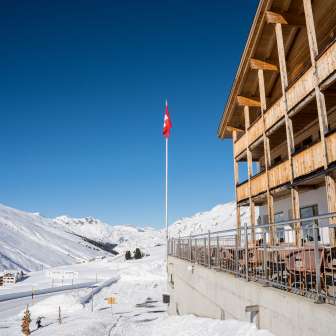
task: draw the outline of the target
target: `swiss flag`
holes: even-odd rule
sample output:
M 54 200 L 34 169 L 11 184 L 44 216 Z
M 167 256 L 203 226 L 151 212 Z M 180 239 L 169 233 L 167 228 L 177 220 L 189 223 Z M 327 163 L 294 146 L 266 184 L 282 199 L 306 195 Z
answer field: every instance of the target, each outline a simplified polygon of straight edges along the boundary
M 170 135 L 170 131 L 172 127 L 172 123 L 170 117 L 168 109 L 168 102 L 166 101 L 165 113 L 164 118 L 163 131 L 163 135 L 165 138 L 169 138 Z

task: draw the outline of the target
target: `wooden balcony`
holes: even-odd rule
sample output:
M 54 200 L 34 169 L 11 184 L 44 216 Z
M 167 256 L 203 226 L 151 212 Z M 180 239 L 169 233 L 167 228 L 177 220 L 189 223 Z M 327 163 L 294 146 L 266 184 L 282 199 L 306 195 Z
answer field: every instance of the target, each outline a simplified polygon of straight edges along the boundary
M 300 152 L 293 156 L 293 166 L 294 178 L 302 177 L 320 169 L 324 166 L 323 150 L 321 141 Z M 287 160 L 274 167 L 269 170 L 269 184 L 270 190 L 289 182 L 291 170 L 290 169 L 289 160 Z M 251 179 L 251 196 L 253 197 L 267 191 L 267 177 L 265 171 Z M 336 131 L 326 136 L 326 143 L 329 163 L 336 162 Z M 238 202 L 249 198 L 249 186 L 248 181 L 237 187 L 237 198 Z
M 287 97 L 288 109 L 290 110 L 296 106 L 301 101 L 314 90 L 314 84 L 313 69 L 309 68 L 287 91 Z M 321 83 L 336 71 L 336 41 L 318 58 L 317 63 L 317 70 L 320 82 Z M 265 113 L 265 130 L 269 130 L 274 125 L 285 115 L 285 107 L 283 97 L 280 97 Z M 249 130 L 249 144 L 251 144 L 261 137 L 263 133 L 263 124 L 261 118 L 251 126 Z M 235 157 L 242 153 L 246 148 L 247 137 L 245 133 L 235 144 L 234 153 Z
M 287 160 L 277 165 L 269 170 L 269 181 L 270 187 L 271 189 L 289 182 L 290 180 L 290 167 L 289 160 Z

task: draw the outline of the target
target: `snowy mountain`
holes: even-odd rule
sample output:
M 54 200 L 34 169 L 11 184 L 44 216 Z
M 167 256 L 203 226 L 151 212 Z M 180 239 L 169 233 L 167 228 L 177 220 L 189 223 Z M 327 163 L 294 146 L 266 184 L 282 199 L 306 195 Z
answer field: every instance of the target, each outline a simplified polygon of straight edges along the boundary
M 91 259 L 97 256 L 110 254 L 105 250 L 111 251 L 106 247 L 116 246 L 115 250 L 121 253 L 139 247 L 145 252 L 151 247 L 164 244 L 165 236 L 164 230 L 158 230 L 151 228 L 139 228 L 128 225 L 122 225 L 112 226 L 92 217 L 78 218 L 73 218 L 66 216 L 61 216 L 54 219 L 46 218 L 37 213 L 30 213 L 14 209 L 0 204 L 0 270 L 14 268 L 26 271 L 38 270 L 44 267 L 51 267 L 69 264 Z M 236 219 L 236 210 L 234 201 L 214 207 L 209 211 L 198 213 L 191 217 L 182 218 L 174 223 L 168 228 L 170 236 L 186 235 L 227 229 L 234 227 Z M 249 222 L 247 209 L 242 208 L 243 221 Z
M 149 227 L 143 228 L 139 228 L 129 225 L 116 225 L 112 226 L 92 217 L 78 218 L 73 218 L 66 216 L 55 217 L 54 222 L 61 226 L 65 231 L 100 242 L 116 244 L 116 251 L 123 252 L 126 250 L 130 250 L 135 249 L 136 246 L 145 249 L 148 247 L 163 243 L 164 236 L 159 231 Z
M 55 266 L 73 263 L 85 259 L 89 259 L 104 253 L 101 250 L 77 237 L 62 230 L 59 225 L 52 220 L 48 219 L 36 214 L 20 211 L 0 204 L 0 270 L 11 268 L 21 269 L 27 271 L 40 269 L 43 267 Z
M 169 228 L 169 235 L 173 237 L 184 236 L 188 235 L 193 234 L 205 233 L 209 231 L 218 231 L 230 229 L 235 228 L 236 222 L 236 206 L 235 202 L 229 202 L 229 203 L 218 205 L 209 211 L 198 213 L 190 217 L 183 218 L 179 220 L 172 224 Z M 241 207 L 241 219 L 242 223 L 249 223 L 249 216 L 247 207 Z
M 52 219 L 43 217 L 37 213 L 30 213 L 14 209 L 0 204 L 0 271 L 4 269 L 21 269 L 25 271 L 39 270 L 43 268 L 70 264 L 93 258 L 102 255 L 110 255 L 106 251 L 117 245 L 116 251 L 123 252 L 127 249 L 133 249 L 138 246 L 145 250 L 147 247 L 162 243 L 163 235 L 158 231 L 150 228 L 140 229 L 130 226 L 111 226 L 92 217 L 82 218 L 71 218 L 67 216 L 63 216 Z

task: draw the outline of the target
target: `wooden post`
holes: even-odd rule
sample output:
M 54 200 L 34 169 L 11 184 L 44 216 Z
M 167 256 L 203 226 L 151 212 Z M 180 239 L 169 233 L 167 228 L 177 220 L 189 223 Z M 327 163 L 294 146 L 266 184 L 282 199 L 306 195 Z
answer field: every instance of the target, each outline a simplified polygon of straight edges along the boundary
M 318 47 L 311 0 L 303 0 L 304 10 L 306 20 L 306 24 L 311 60 L 313 70 L 315 94 L 317 105 L 318 117 L 321 141 L 323 149 L 324 167 L 327 170 L 329 162 L 327 147 L 325 139 L 325 134 L 329 131 L 328 123 L 327 112 L 324 94 L 321 91 L 319 85 L 319 76 L 316 62 L 316 58 L 318 55 Z M 336 209 L 336 202 L 335 181 L 332 176 L 326 173 L 325 178 L 326 191 L 327 195 L 328 211 L 333 213 Z M 329 231 L 330 241 L 331 246 L 336 246 L 335 229 L 331 228 Z M 335 219 L 331 218 L 329 221 L 331 225 L 335 223 Z
M 239 243 L 241 240 L 241 222 L 240 207 L 238 203 L 237 192 L 237 185 L 239 181 L 239 170 L 238 163 L 235 157 L 235 153 L 234 146 L 235 148 L 235 143 L 237 140 L 237 131 L 235 130 L 232 131 L 233 143 L 233 151 L 234 171 L 234 181 L 235 185 L 236 203 L 236 214 L 237 228 L 237 232 Z
M 272 246 L 275 242 L 276 237 L 274 225 L 274 203 L 273 196 L 270 191 L 269 184 L 270 186 L 269 179 L 269 168 L 271 164 L 270 146 L 269 139 L 266 134 L 264 113 L 267 109 L 266 96 L 264 76 L 264 70 L 259 68 L 258 73 L 258 78 L 259 88 L 261 107 L 261 114 L 263 125 L 263 138 L 264 150 L 265 170 L 267 183 L 266 196 L 267 202 L 268 218 L 270 233 L 270 243 Z
M 249 132 L 248 130 L 250 126 L 249 106 L 245 105 L 244 107 L 244 111 L 245 129 L 247 139 L 246 144 L 247 159 L 248 173 L 249 196 L 249 206 L 250 216 L 251 232 L 251 236 L 252 244 L 255 245 L 256 238 L 255 235 L 255 207 L 254 203 L 252 199 L 251 180 L 251 178 L 253 174 L 252 155 L 251 151 L 249 147 L 250 142 L 249 139 Z
M 280 77 L 281 81 L 282 95 L 283 103 L 285 107 L 285 120 L 286 132 L 287 148 L 288 158 L 290 166 L 290 181 L 292 185 L 294 180 L 294 173 L 292 155 L 295 150 L 295 146 L 293 128 L 292 121 L 288 115 L 288 107 L 287 96 L 288 80 L 285 51 L 282 27 L 281 23 L 275 23 L 275 30 L 277 45 L 278 54 L 280 69 Z M 292 215 L 294 219 L 300 219 L 300 209 L 299 196 L 298 189 L 292 186 L 291 193 L 291 197 Z M 295 241 L 297 246 L 301 246 L 301 222 L 294 223 L 295 229 Z
M 328 212 L 333 213 L 331 212 L 336 212 L 336 201 L 335 203 L 336 195 L 336 183 L 335 178 L 328 174 L 325 176 L 326 184 L 327 201 L 328 205 Z M 336 246 L 336 229 L 334 228 L 330 228 L 329 231 L 329 236 L 330 244 L 333 248 L 334 247 Z M 336 224 L 336 218 L 330 218 L 329 221 L 330 224 Z

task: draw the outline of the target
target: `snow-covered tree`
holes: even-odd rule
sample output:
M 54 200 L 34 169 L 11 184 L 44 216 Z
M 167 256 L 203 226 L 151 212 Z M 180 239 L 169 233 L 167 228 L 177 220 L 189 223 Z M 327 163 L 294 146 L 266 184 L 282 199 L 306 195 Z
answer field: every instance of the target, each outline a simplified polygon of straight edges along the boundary
M 21 325 L 23 335 L 25 336 L 29 336 L 31 332 L 30 331 L 30 326 L 31 318 L 28 306 L 27 304 L 26 310 L 25 310 Z

